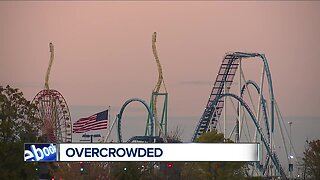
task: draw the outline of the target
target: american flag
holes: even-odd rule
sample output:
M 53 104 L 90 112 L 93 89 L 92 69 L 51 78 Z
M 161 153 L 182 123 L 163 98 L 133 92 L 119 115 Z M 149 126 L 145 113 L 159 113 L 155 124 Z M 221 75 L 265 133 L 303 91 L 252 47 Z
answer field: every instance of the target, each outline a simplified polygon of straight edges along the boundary
M 82 133 L 93 130 L 97 130 L 106 129 L 108 126 L 108 110 L 101 112 L 85 118 L 81 118 L 73 124 L 73 133 Z

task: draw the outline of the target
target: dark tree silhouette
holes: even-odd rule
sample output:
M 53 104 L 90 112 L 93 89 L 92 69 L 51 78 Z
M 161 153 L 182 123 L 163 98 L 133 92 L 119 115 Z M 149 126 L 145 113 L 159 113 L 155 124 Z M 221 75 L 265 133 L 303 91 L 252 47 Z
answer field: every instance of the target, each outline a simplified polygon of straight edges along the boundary
M 190 163 L 186 163 L 184 168 L 183 169 L 182 174 L 182 178 L 185 179 L 209 179 L 213 180 L 222 179 L 245 179 L 244 175 L 245 173 L 245 163 L 243 162 L 188 162 Z M 202 134 L 199 138 L 196 139 L 196 142 L 207 143 L 220 143 L 224 142 L 224 135 L 221 133 L 217 133 L 217 131 L 213 130 L 213 131 L 206 133 Z M 232 142 L 231 140 L 227 139 L 226 142 Z
M 23 97 L 23 93 L 15 88 L 11 88 L 9 85 L 5 87 L 0 86 L 0 155 L 1 159 L 0 166 L 0 179 L 33 179 L 37 177 L 37 164 L 33 163 L 24 163 L 23 155 L 24 151 L 24 142 L 37 142 L 39 139 L 39 130 L 41 125 L 41 121 L 36 118 L 35 114 L 37 110 L 35 106 L 33 105 Z
M 320 140 L 315 140 L 311 141 L 307 141 L 307 146 L 304 153 L 304 157 L 303 159 L 305 168 L 304 169 L 305 172 L 304 173 L 305 178 L 318 179 L 320 179 Z

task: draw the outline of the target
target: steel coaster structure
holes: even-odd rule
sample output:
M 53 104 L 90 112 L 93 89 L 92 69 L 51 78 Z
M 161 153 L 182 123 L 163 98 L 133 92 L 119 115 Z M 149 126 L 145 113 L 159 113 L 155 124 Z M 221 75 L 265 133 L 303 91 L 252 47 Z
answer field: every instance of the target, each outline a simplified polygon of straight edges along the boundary
M 163 76 L 162 69 L 158 55 L 156 47 L 156 40 L 157 34 L 155 31 L 152 36 L 152 46 L 153 54 L 155 58 L 157 64 L 158 74 L 158 79 L 156 84 L 152 92 L 150 103 L 149 107 L 144 100 L 136 98 L 132 98 L 126 101 L 122 106 L 120 110 L 119 115 L 118 113 L 114 122 L 117 122 L 118 126 L 117 130 L 118 142 L 123 142 L 121 129 L 122 115 L 127 105 L 135 101 L 143 104 L 148 112 L 148 116 L 146 124 L 145 132 L 144 136 L 135 136 L 129 139 L 127 142 L 131 142 L 135 141 L 140 142 L 166 142 L 165 137 L 167 134 L 167 127 L 168 93 L 165 84 Z M 157 105 L 159 95 L 164 97 L 161 116 L 160 115 L 160 121 L 158 117 L 158 112 Z M 163 84 L 164 92 L 159 92 Z M 110 132 L 105 140 L 107 140 L 110 134 Z M 114 124 L 112 124 L 113 129 Z
M 168 119 L 167 121 L 168 113 L 168 93 L 164 93 L 152 92 L 152 94 L 150 102 L 150 109 L 152 110 L 154 118 L 155 124 L 155 135 L 160 136 L 166 136 L 168 130 L 167 125 Z M 163 107 L 160 120 L 158 118 L 156 106 L 157 106 L 157 97 L 160 96 L 164 96 Z M 150 132 L 148 127 L 151 126 L 151 122 L 148 120 L 151 118 L 148 118 L 145 131 L 145 135 L 147 136 Z
M 155 58 L 157 64 L 158 74 L 158 79 L 156 84 L 152 92 L 151 98 L 150 101 L 150 108 L 152 111 L 152 115 L 154 116 L 155 126 L 155 135 L 160 136 L 166 136 L 167 134 L 167 121 L 168 101 L 168 93 L 165 84 L 163 76 L 162 69 L 157 51 L 156 44 L 157 38 L 157 34 L 155 31 L 152 36 L 152 46 L 153 54 Z M 159 120 L 158 116 L 158 112 L 157 107 L 158 97 L 163 95 L 164 99 L 162 108 L 162 112 Z M 149 127 L 151 122 L 148 120 L 151 118 L 148 118 L 145 131 L 145 136 L 146 136 L 151 132 L 148 132 Z M 163 84 L 164 92 L 159 92 Z
M 51 55 L 50 56 L 50 60 L 45 79 L 45 85 L 44 89 L 37 93 L 32 102 L 36 105 L 38 109 L 37 116 L 42 120 L 44 125 L 41 130 L 42 134 L 48 142 L 60 143 L 61 142 L 72 142 L 72 127 L 71 118 L 68 106 L 64 97 L 56 90 L 49 88 L 49 77 L 52 65 L 54 58 L 54 46 L 51 42 L 49 45 Z
M 275 100 L 273 89 L 271 74 L 267 60 L 264 54 L 258 53 L 230 52 L 225 55 L 224 57 L 204 111 L 196 127 L 191 140 L 193 142 L 201 135 L 213 129 L 217 129 L 217 125 L 220 124 L 219 119 L 223 113 L 224 120 L 224 128 L 223 132 L 226 138 L 229 138 L 234 137 L 235 142 L 256 142 L 261 144 L 260 162 L 251 163 L 251 166 L 247 175 L 250 176 L 254 175 L 270 177 L 275 176 L 279 176 L 285 180 L 287 177 L 285 171 L 282 166 L 275 149 L 274 135 L 275 131 L 275 121 L 277 120 L 283 143 L 287 157 L 290 157 L 288 155 L 286 139 L 282 129 L 285 128 L 285 132 L 288 138 L 288 134 L 285 126 L 283 122 L 281 114 Z M 242 60 L 246 60 L 248 59 L 256 59 L 262 61 L 262 73 L 260 86 L 252 80 L 246 81 L 241 66 Z M 235 125 L 231 131 L 230 135 L 227 137 L 226 132 L 226 120 L 227 110 L 226 106 L 227 98 L 231 100 L 233 106 L 236 113 L 236 118 Z M 234 94 L 229 92 L 237 72 L 239 68 L 239 95 Z M 252 99 L 248 87 L 251 86 L 256 90 L 258 98 L 258 108 L 254 108 Z M 253 109 L 249 105 L 244 97 L 244 92 L 248 92 Z M 267 84 L 268 96 L 263 95 L 264 84 Z M 249 129 L 247 118 L 246 114 L 253 124 Z M 250 130 L 254 129 L 254 135 L 253 140 L 250 136 Z M 232 100 L 238 101 L 238 106 L 236 109 Z M 263 83 L 266 76 L 267 83 Z M 291 142 L 288 146 L 292 146 Z M 241 84 L 243 80 L 245 82 Z
M 146 132 L 150 133 L 144 136 L 140 136 L 140 139 L 143 141 L 148 141 L 149 138 L 154 136 L 154 120 L 152 112 L 150 108 L 147 103 L 143 100 L 138 98 L 132 98 L 128 100 L 122 105 L 122 106 L 120 110 L 119 114 L 117 114 L 116 119 L 117 125 L 118 123 L 117 134 L 118 138 L 118 142 L 123 142 L 121 128 L 122 116 L 125 109 L 130 103 L 134 102 L 138 102 L 142 104 L 143 104 L 146 109 L 148 113 L 148 120 L 150 123 L 150 125 L 148 127 L 148 131 Z M 129 140 L 131 143 L 134 139 L 131 140 L 129 138 Z

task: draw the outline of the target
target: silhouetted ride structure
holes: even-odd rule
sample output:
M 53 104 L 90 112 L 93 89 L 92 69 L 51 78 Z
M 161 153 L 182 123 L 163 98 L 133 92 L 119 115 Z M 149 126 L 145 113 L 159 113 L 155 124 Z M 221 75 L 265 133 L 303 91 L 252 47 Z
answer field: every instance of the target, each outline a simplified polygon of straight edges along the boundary
M 282 166 L 286 161 L 291 164 L 292 155 L 288 153 L 288 147 L 292 147 L 291 141 L 287 140 L 289 136 L 274 95 L 272 80 L 268 62 L 264 54 L 258 53 L 230 52 L 225 55 L 223 59 L 204 111 L 196 127 L 191 140 L 193 142 L 204 133 L 214 130 L 224 133 L 224 138 L 232 140 L 236 143 L 259 143 L 259 157 L 260 161 L 248 163 L 247 172 L 247 176 L 279 177 L 286 179 L 286 171 L 289 175 L 289 169 Z M 151 101 L 149 107 L 142 99 L 132 98 L 125 102 L 116 118 L 118 125 L 118 142 L 123 142 L 121 130 L 121 121 L 124 110 L 129 103 L 136 101 L 143 104 L 148 112 L 148 117 L 145 135 L 131 137 L 127 142 L 166 142 L 167 120 L 167 94 L 166 87 L 164 93 L 159 93 L 160 85 L 164 84 L 161 65 L 155 47 L 156 37 L 156 33 L 153 34 L 153 51 L 158 67 L 159 77 L 156 85 L 152 93 Z M 262 70 L 260 80 L 260 84 L 253 80 L 246 80 L 242 66 L 242 61 L 247 61 L 247 59 L 259 60 L 262 64 Z M 164 95 L 165 99 L 161 121 L 158 120 L 156 104 L 158 95 Z M 235 85 L 238 85 L 237 94 L 231 91 Z M 232 115 L 227 109 L 231 104 L 234 111 Z M 250 93 L 249 87 L 254 88 L 255 94 Z M 280 160 L 278 154 L 282 154 L 285 158 Z M 232 124 L 232 128 L 228 129 L 226 124 Z M 237 76 L 239 83 L 233 84 Z M 228 107 L 227 101 L 231 101 Z M 223 130 L 221 130 L 221 124 L 223 124 Z M 278 148 L 283 147 L 280 152 Z M 253 101 L 257 98 L 257 102 Z M 281 138 L 276 137 L 281 135 Z
M 152 111 L 148 105 L 144 100 L 137 98 L 131 98 L 124 103 L 121 108 L 119 114 L 117 114 L 116 119 L 118 125 L 117 132 L 118 138 L 118 142 L 123 142 L 121 128 L 122 116 L 124 111 L 127 106 L 128 105 L 133 102 L 138 102 L 144 105 L 148 113 L 148 121 L 150 125 L 146 128 L 148 128 L 148 134 L 145 134 L 145 136 L 140 136 L 140 138 L 135 140 L 145 142 L 149 142 L 150 137 L 154 137 L 154 119 Z M 132 142 L 133 140 L 129 141 Z
M 219 132 L 219 126 L 223 120 L 223 128 L 222 133 L 224 133 L 225 139 L 229 139 L 233 140 L 237 143 L 242 142 L 251 142 L 260 144 L 260 162 L 255 162 L 249 163 L 247 174 L 249 176 L 280 177 L 286 179 L 286 174 L 281 162 L 278 157 L 279 150 L 277 148 L 279 144 L 283 145 L 287 161 L 289 162 L 290 157 L 287 150 L 287 144 L 286 139 L 289 139 L 288 133 L 283 120 L 274 95 L 272 80 L 268 62 L 264 54 L 256 53 L 230 52 L 225 55 L 221 65 L 204 111 L 196 127 L 191 140 L 193 142 L 202 134 L 214 129 Z M 246 61 L 247 59 L 258 60 L 262 61 L 262 72 L 259 84 L 252 80 L 246 80 L 242 68 L 242 61 Z M 239 81 L 238 80 L 239 94 L 231 93 L 232 86 L 236 76 L 237 70 L 239 71 L 238 75 Z M 227 100 L 230 100 L 234 111 L 233 115 L 227 112 Z M 249 85 L 255 89 L 257 102 L 253 103 L 253 97 L 249 90 Z M 226 127 L 227 121 L 234 125 L 228 131 Z M 281 134 L 281 138 L 276 138 L 275 137 L 276 132 Z M 267 93 L 265 93 L 264 88 L 267 84 Z M 249 98 L 245 98 L 245 92 L 247 92 Z M 274 126 L 276 121 L 279 126 Z M 234 101 L 238 102 L 236 107 Z M 283 142 L 275 142 L 280 140 Z M 282 130 L 285 129 L 285 134 Z M 266 83 L 264 80 L 266 76 Z M 292 146 L 290 142 L 289 146 Z
M 44 89 L 37 93 L 32 102 L 38 107 L 37 115 L 43 122 L 43 126 L 41 130 L 43 136 L 47 142 L 59 143 L 64 142 L 72 142 L 72 127 L 71 118 L 68 106 L 63 96 L 56 90 L 49 88 L 49 78 L 50 72 L 54 57 L 54 47 L 52 43 L 49 44 L 51 54 L 49 64 L 46 75 L 45 80 L 45 85 Z
M 162 67 L 160 63 L 159 57 L 158 55 L 156 46 L 157 34 L 158 33 L 154 32 L 152 38 L 152 48 L 153 52 L 157 65 L 158 75 L 158 79 L 156 84 L 153 90 L 150 101 L 150 108 L 151 108 L 154 119 L 155 131 L 155 135 L 158 136 L 166 136 L 167 134 L 167 113 L 168 95 L 163 76 Z M 160 97 L 163 96 L 164 98 L 161 116 L 158 117 L 158 106 L 157 108 L 158 97 Z M 146 136 L 149 132 L 148 131 L 148 126 L 150 126 L 150 121 L 147 121 L 147 122 L 145 133 Z M 164 91 L 160 93 L 161 87 L 163 87 Z M 150 119 L 149 117 L 148 120 Z
M 123 142 L 121 128 L 122 115 L 127 105 L 133 102 L 138 102 L 144 105 L 148 113 L 148 116 L 144 136 L 135 136 L 129 139 L 127 142 L 166 142 L 165 136 L 167 135 L 167 111 L 168 93 L 165 85 L 163 76 L 162 69 L 157 51 L 156 44 L 156 39 L 157 35 L 155 31 L 152 36 L 152 46 L 153 54 L 155 58 L 157 65 L 158 75 L 158 79 L 156 84 L 152 92 L 149 106 L 144 100 L 137 98 L 133 98 L 126 101 L 121 108 L 119 113 L 116 117 L 116 121 L 118 125 L 117 132 L 118 138 L 118 142 Z M 158 97 L 163 97 L 163 105 L 161 109 L 162 113 L 158 116 L 158 107 L 157 103 L 158 101 Z M 165 90 L 161 93 L 161 87 Z

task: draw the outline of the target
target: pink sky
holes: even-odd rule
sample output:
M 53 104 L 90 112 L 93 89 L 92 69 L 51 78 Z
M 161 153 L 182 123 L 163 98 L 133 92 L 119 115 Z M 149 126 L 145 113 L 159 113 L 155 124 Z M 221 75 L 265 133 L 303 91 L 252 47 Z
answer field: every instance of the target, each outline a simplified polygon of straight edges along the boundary
M 117 113 L 123 102 L 132 97 L 138 97 L 149 101 L 150 95 L 157 79 L 157 70 L 151 47 L 151 36 L 154 31 L 158 31 L 158 51 L 163 68 L 164 76 L 169 94 L 169 130 L 178 125 L 184 128 L 183 138 L 190 139 L 204 108 L 224 54 L 229 51 L 264 52 L 268 58 L 274 84 L 274 91 L 283 115 L 294 123 L 297 139 L 304 141 L 306 137 L 319 138 L 320 121 L 320 92 L 318 67 L 320 67 L 319 55 L 320 49 L 320 2 L 167 2 L 111 2 L 49 2 L 0 2 L 0 85 L 8 84 L 20 88 L 28 99 L 32 100 L 36 93 L 42 89 L 49 58 L 48 42 L 54 42 L 56 52 L 49 83 L 50 87 L 61 92 L 69 105 L 73 121 L 100 110 L 109 105 L 113 108 L 113 114 Z M 248 62 L 246 73 L 257 78 L 261 70 L 259 64 Z M 129 112 L 128 116 L 141 116 L 141 112 Z M 140 129 L 144 129 L 144 120 L 142 120 Z M 127 134 L 135 135 L 135 131 Z M 302 142 L 299 147 L 303 148 Z

